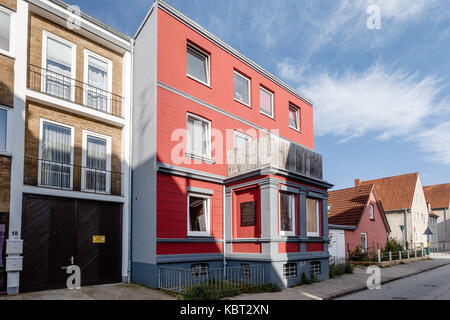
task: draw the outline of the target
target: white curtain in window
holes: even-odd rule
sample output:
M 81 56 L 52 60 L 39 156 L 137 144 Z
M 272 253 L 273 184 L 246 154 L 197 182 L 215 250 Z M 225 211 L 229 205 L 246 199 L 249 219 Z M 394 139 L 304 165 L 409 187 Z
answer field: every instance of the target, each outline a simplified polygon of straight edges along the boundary
M 0 49 L 7 51 L 11 50 L 10 49 L 10 15 L 4 11 L 0 11 Z
M 236 73 L 234 73 L 234 98 L 239 101 L 245 104 L 249 104 L 249 80 L 240 75 Z
M 188 149 L 189 151 L 202 156 L 209 157 L 209 125 L 206 121 L 202 121 L 189 116 L 188 121 Z
M 262 112 L 267 115 L 272 116 L 272 95 L 268 92 L 265 90 L 261 88 L 260 91 L 260 106 L 261 112 Z
M 94 57 L 90 56 L 88 58 L 88 106 L 92 107 L 99 110 L 107 111 L 107 102 L 108 80 L 108 64 Z
M 87 137 L 86 156 L 86 189 L 99 191 L 106 192 L 106 183 L 107 149 L 107 140 L 89 136 Z
M 51 186 L 65 188 L 70 188 L 71 174 L 71 129 L 50 123 L 44 123 L 43 125 L 41 175 L 41 184 Z
M 4 150 L 6 149 L 6 145 L 7 127 L 7 111 L 3 109 L 0 109 L 0 149 Z
M 47 71 L 46 78 L 46 93 L 66 99 L 71 99 L 71 88 L 72 54 L 72 47 L 49 37 L 47 39 L 47 60 L 46 67 Z

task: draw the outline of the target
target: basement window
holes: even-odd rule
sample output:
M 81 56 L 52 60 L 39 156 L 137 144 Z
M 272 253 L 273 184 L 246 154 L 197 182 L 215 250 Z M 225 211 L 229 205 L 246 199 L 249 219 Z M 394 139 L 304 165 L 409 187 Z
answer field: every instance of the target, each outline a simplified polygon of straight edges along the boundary
M 205 263 L 200 263 L 202 264 L 195 264 L 191 265 L 191 272 L 193 279 L 206 279 L 208 278 L 209 270 L 209 264 Z
M 310 275 L 320 275 L 321 271 L 321 265 L 320 261 L 315 261 L 310 263 Z
M 283 265 L 283 275 L 285 279 L 293 278 L 297 277 L 297 264 L 295 263 L 288 263 Z

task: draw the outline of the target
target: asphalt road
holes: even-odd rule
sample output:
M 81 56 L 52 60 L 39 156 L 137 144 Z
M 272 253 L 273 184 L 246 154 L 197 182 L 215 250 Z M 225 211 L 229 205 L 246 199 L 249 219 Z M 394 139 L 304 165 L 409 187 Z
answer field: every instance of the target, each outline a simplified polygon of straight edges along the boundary
M 366 290 L 342 297 L 336 300 L 450 300 L 450 264 L 442 267 L 409 277 L 398 280 L 382 285 L 380 290 Z

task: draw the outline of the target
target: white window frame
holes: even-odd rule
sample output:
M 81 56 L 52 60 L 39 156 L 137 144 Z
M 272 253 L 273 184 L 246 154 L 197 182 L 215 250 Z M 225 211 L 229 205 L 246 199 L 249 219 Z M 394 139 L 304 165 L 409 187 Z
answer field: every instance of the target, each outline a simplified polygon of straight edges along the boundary
M 205 194 L 193 193 L 188 193 L 187 196 L 187 235 L 189 236 L 202 237 L 210 237 L 211 235 L 211 227 L 210 229 L 211 221 L 211 196 L 203 195 Z M 205 216 L 206 232 L 190 231 L 190 197 L 194 197 L 201 198 L 206 200 L 206 211 Z
M 43 118 L 40 118 L 39 146 L 39 150 L 38 173 L 38 186 L 41 187 L 57 189 L 68 190 L 73 190 L 73 181 L 74 151 L 74 133 L 75 131 L 73 126 L 68 125 L 57 122 Z M 64 127 L 71 130 L 71 153 L 70 174 L 70 188 L 62 188 L 54 186 L 45 185 L 41 184 L 41 175 L 43 144 L 43 126 L 44 122 L 45 122 L 59 126 Z
M 298 131 L 299 133 L 301 129 L 300 118 L 300 108 L 296 106 L 291 103 L 289 103 L 289 114 L 291 109 L 292 109 L 296 111 L 296 120 L 298 128 L 292 127 L 289 122 L 289 127 L 292 129 Z M 288 119 L 289 121 L 289 118 Z
M 315 200 L 316 202 L 316 219 L 317 231 L 315 232 L 308 232 L 307 230 L 307 236 L 315 237 L 319 237 L 320 235 L 320 203 L 319 205 L 320 200 L 315 198 L 308 198 L 306 199 Z M 308 215 L 306 213 L 306 220 L 308 219 Z M 308 220 L 306 224 L 308 227 Z
M 186 153 L 189 157 L 190 156 L 198 157 L 202 159 L 211 159 L 211 142 L 212 138 L 211 133 L 211 121 L 191 113 L 187 113 L 186 122 L 186 131 L 187 129 L 186 135 L 187 133 L 186 139 L 187 143 L 186 148 Z M 190 145 L 189 135 L 188 122 L 189 117 L 193 118 L 199 121 L 206 122 L 208 125 L 208 136 L 207 134 L 208 143 L 207 154 L 200 154 L 194 151 L 189 149 Z
M 0 48 L 0 53 L 7 56 L 12 57 L 14 57 L 15 47 L 15 37 L 12 37 L 15 26 L 15 12 L 6 8 L 2 6 L 0 6 L 0 10 L 4 12 L 5 13 L 9 14 L 10 18 L 10 30 L 9 28 L 10 33 L 9 38 L 9 51 L 4 50 Z
M 369 204 L 369 216 L 370 220 L 374 220 L 374 204 Z
M 262 111 L 261 104 L 261 98 L 260 100 L 260 113 L 270 118 L 274 119 L 274 94 L 270 91 L 266 89 L 262 86 L 260 86 L 260 90 L 261 90 L 269 94 L 270 94 L 271 98 L 271 114 L 269 115 Z M 261 97 L 261 95 L 259 96 Z
M 70 99 L 73 103 L 75 100 L 75 95 L 76 87 L 75 89 L 76 69 L 76 63 L 77 45 L 67 40 L 49 32 L 47 30 L 43 30 L 42 41 L 42 49 L 41 66 L 43 70 L 47 70 L 46 64 L 47 60 L 47 41 L 49 37 L 55 40 L 63 43 L 69 46 L 71 46 L 72 50 L 71 71 L 71 90 L 70 88 L 71 95 Z M 46 76 L 41 75 L 41 92 L 47 92 L 46 83 Z
M 9 137 L 8 130 L 9 125 L 8 124 L 10 120 L 9 118 L 10 116 L 10 112 L 8 112 L 12 109 L 2 105 L 0 105 L 0 110 L 2 110 L 6 111 L 6 120 L 5 137 L 5 146 L 4 150 L 0 145 L 0 153 L 5 152 L 8 150 L 9 145 L 8 141 Z
M 313 261 L 311 262 L 310 263 L 310 276 L 314 275 L 315 276 L 320 275 L 321 273 L 322 266 L 320 261 Z
M 286 280 L 287 279 L 297 278 L 298 274 L 298 267 L 296 263 L 294 263 L 288 262 L 290 263 L 283 264 L 283 276 Z
M 210 87 L 210 55 L 203 50 L 198 47 L 190 42 L 188 42 L 186 48 L 186 54 L 187 56 L 188 52 L 189 49 L 206 58 L 206 70 L 207 82 L 205 82 L 199 79 L 194 76 L 189 74 L 187 68 L 187 64 L 186 67 L 186 74 L 188 78 L 190 78 L 207 86 Z M 186 60 L 187 62 L 187 58 L 186 56 Z
M 82 191 L 89 192 L 96 191 L 93 189 L 88 189 L 86 186 L 86 180 L 85 176 L 86 174 L 86 170 L 90 169 L 86 168 L 87 164 L 87 143 L 88 135 L 92 137 L 106 140 L 107 159 L 106 164 L 106 187 L 104 192 L 100 191 L 95 192 L 98 193 L 110 194 L 111 184 L 111 166 L 112 144 L 112 138 L 106 135 L 100 134 L 86 130 L 83 130 L 82 133 L 83 140 L 82 145 L 82 174 L 81 181 Z
M 86 49 L 84 49 L 84 78 L 83 80 L 84 84 L 83 101 L 84 105 L 88 106 L 87 101 L 87 90 L 89 86 L 88 83 L 88 76 L 89 56 L 90 56 L 101 61 L 106 63 L 108 66 L 108 87 L 105 91 L 107 92 L 107 112 L 111 114 L 111 108 L 112 108 L 111 104 L 112 82 L 112 61 L 100 55 Z
M 248 95 L 249 99 L 248 104 L 239 100 L 238 101 L 235 97 L 234 78 L 233 79 L 233 99 L 238 102 L 248 107 L 251 107 L 251 79 L 245 76 L 239 72 L 235 70 L 233 70 L 233 78 L 235 74 L 243 78 L 243 79 L 247 80 L 248 84 Z
M 278 213 L 279 219 L 279 231 L 280 235 L 286 237 L 291 236 L 295 236 L 296 234 L 296 221 L 295 217 L 296 213 L 296 194 L 281 190 L 280 190 L 278 195 L 279 205 Z M 293 212 L 291 212 L 292 216 L 292 231 L 285 231 L 281 230 L 281 194 L 283 193 L 289 195 Z
M 236 141 L 236 137 L 240 137 L 247 140 L 247 142 L 251 142 L 252 141 L 252 137 L 251 136 L 244 133 L 240 131 L 236 130 L 234 132 L 234 148 L 237 148 Z
M 366 232 L 362 232 L 361 235 L 361 241 L 363 236 L 365 237 L 365 248 L 362 247 L 362 242 L 361 245 L 361 250 L 364 252 L 368 252 L 368 234 Z

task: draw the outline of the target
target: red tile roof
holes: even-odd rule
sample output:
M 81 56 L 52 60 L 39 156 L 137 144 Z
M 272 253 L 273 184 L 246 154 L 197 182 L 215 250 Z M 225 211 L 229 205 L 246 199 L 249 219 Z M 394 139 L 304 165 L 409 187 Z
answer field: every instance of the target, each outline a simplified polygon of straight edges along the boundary
M 423 187 L 425 195 L 426 201 L 431 204 L 431 209 L 444 208 L 448 208 L 450 204 L 450 183 L 445 184 L 428 186 Z
M 354 226 L 358 226 L 360 219 L 367 204 L 368 203 L 370 194 L 373 188 L 373 185 L 366 185 L 357 187 L 332 191 L 329 192 L 328 204 L 332 206 L 328 214 L 328 220 L 330 224 Z
M 379 197 L 385 211 L 389 211 L 407 209 L 411 208 L 412 206 L 416 185 L 419 173 L 411 173 L 402 175 L 366 181 L 362 181 L 360 185 L 374 185 Z

